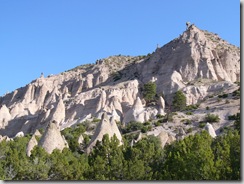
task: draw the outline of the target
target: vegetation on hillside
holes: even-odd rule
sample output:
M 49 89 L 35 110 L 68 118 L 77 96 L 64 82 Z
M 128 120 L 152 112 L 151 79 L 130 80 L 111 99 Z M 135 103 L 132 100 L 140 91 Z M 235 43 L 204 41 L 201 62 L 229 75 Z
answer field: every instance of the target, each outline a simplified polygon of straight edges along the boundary
M 228 132 L 214 139 L 205 131 L 187 137 L 180 141 L 176 141 L 170 145 L 165 146 L 164 149 L 161 148 L 159 139 L 153 136 L 149 136 L 140 140 L 131 147 L 129 140 L 125 139 L 123 145 L 119 147 L 119 141 L 115 136 L 109 139 L 108 134 L 104 136 L 102 141 L 97 143 L 90 155 L 80 153 L 75 149 L 71 149 L 65 148 L 62 152 L 58 150 L 54 150 L 52 154 L 48 155 L 42 147 L 35 147 L 30 157 L 26 157 L 26 146 L 31 136 L 20 137 L 8 142 L 4 141 L 0 142 L 0 179 L 3 180 L 240 180 L 240 135 L 238 130 L 229 130 Z M 78 131 L 70 129 L 65 132 L 66 137 L 72 132 L 75 134 L 80 131 L 84 131 L 82 127 L 78 127 Z M 77 135 L 68 138 L 70 139 L 77 139 Z M 74 141 L 69 140 L 70 144 Z
M 145 84 L 144 83 L 144 87 L 143 91 L 144 97 L 147 102 L 149 102 L 155 99 L 156 93 L 156 83 L 154 82 L 149 82 Z

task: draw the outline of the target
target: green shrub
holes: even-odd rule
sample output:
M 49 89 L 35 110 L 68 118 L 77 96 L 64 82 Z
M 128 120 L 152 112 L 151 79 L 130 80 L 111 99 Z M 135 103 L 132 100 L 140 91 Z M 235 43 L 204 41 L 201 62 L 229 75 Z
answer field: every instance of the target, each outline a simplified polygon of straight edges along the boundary
M 147 121 L 142 124 L 145 126 L 152 124 L 151 123 Z
M 199 128 L 204 128 L 206 124 L 206 122 L 199 122 Z
M 188 128 L 190 129 L 186 129 L 188 130 L 185 132 L 190 133 L 193 131 L 193 128 Z
M 218 98 L 227 98 L 228 96 L 228 94 L 224 94 L 222 95 L 218 95 Z
M 239 89 L 235 90 L 232 94 L 233 96 L 240 97 L 240 86 Z
M 186 107 L 186 97 L 182 91 L 177 91 L 174 96 L 173 99 L 173 101 L 172 106 L 174 111 L 181 111 L 185 109 Z
M 194 104 L 186 106 L 185 110 L 189 110 L 188 111 L 197 109 L 199 106 L 199 104 Z
M 102 119 L 94 118 L 92 122 L 95 123 L 102 121 L 100 120 Z
M 114 78 L 113 79 L 114 82 L 120 80 L 122 77 L 122 73 L 118 72 L 115 72 L 110 75 Z
M 125 133 L 126 133 L 134 131 L 141 130 L 143 126 L 144 125 L 140 122 L 137 122 L 133 121 L 129 123 L 128 123 L 126 127 L 124 127 L 126 128 L 122 130 L 124 134 Z
M 155 99 L 156 93 L 156 83 L 152 82 L 147 82 L 149 83 L 144 84 L 143 93 L 144 97 L 147 102 L 149 102 Z
M 188 119 L 186 119 L 184 124 L 188 125 L 192 123 L 192 121 Z
M 164 116 L 160 114 L 157 114 L 156 117 L 158 119 L 165 117 Z
M 156 126 L 160 126 L 160 121 L 158 121 L 153 124 Z
M 187 114 L 185 115 L 192 115 L 193 113 L 189 111 L 185 113 Z
M 210 109 L 208 105 L 206 108 L 206 110 L 209 110 Z
M 141 129 L 142 134 L 143 133 L 146 133 L 148 131 L 148 127 L 147 126 L 143 126 Z
M 207 122 L 211 122 L 209 123 L 214 122 L 219 122 L 220 120 L 219 116 L 214 114 L 210 114 L 208 113 L 205 117 L 205 121 Z

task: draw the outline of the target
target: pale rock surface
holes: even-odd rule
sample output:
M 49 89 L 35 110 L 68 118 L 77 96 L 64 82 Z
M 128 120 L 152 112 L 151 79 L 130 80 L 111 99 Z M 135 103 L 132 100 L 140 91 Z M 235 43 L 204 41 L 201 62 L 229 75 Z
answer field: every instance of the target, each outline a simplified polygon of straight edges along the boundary
M 81 135 L 83 134 L 81 134 L 78 139 L 78 143 L 81 144 L 83 144 L 84 140 L 84 137 Z
M 169 138 L 169 136 L 167 132 L 163 131 L 162 130 L 158 136 L 156 136 L 160 139 L 161 145 L 161 146 L 163 149 L 166 144 Z
M 26 152 L 27 156 L 30 157 L 31 155 L 31 151 L 32 151 L 34 147 L 38 145 L 38 143 L 36 139 L 36 137 L 40 137 L 41 135 L 39 131 L 37 129 L 34 134 L 32 136 L 30 140 L 27 145 Z
M 18 137 L 24 137 L 24 133 L 21 131 L 22 132 L 18 132 L 15 136 L 15 138 Z
M 56 108 L 53 108 L 52 112 L 50 113 L 52 114 L 50 119 L 51 123 L 52 121 L 56 121 L 58 124 L 63 122 L 65 119 L 65 106 L 62 99 L 60 98 L 56 106 Z
M 207 123 L 204 128 L 206 131 L 207 129 L 207 131 L 211 137 L 215 138 L 217 136 L 213 127 L 211 124 L 207 122 Z
M 0 109 L 0 128 L 4 128 L 8 123 L 9 120 L 10 122 L 11 118 L 12 118 L 8 108 L 7 109 L 6 105 L 3 105 Z
M 85 89 L 89 89 L 93 87 L 93 78 L 94 78 L 93 74 L 88 74 L 85 79 L 84 86 Z
M 184 138 L 186 134 L 183 128 L 181 127 L 178 128 L 178 133 L 176 134 L 176 138 L 177 140 L 181 140 L 184 139 Z
M 113 113 L 111 115 L 114 119 L 114 121 L 120 122 L 121 120 L 121 118 L 118 114 L 115 109 L 111 112 Z
M 206 98 L 207 92 L 207 88 L 204 86 L 188 86 L 184 88 L 183 87 L 183 91 L 186 97 L 186 104 L 189 105 L 198 103 L 199 100 L 203 100 L 204 98 L 205 96 Z
M 27 115 L 28 115 L 28 111 L 26 111 L 24 105 L 21 103 L 16 103 L 10 111 L 10 113 L 12 117 L 12 118 L 16 118 L 21 117 Z
M 160 96 L 158 102 L 159 107 L 158 114 L 163 115 L 165 115 L 165 111 L 164 113 L 165 107 L 165 102 L 163 98 L 163 97 Z
M 6 142 L 11 141 L 13 141 L 13 139 L 8 137 L 9 136 L 4 136 L 0 135 L 0 143 L 5 140 Z
M 116 123 L 115 118 L 113 115 L 110 120 L 111 130 L 111 131 L 113 135 L 114 133 L 120 142 L 120 146 L 122 143 L 122 136 Z
M 44 133 L 41 138 L 38 144 L 39 146 L 43 147 L 46 151 L 47 153 L 51 154 L 54 149 L 58 149 L 62 151 L 65 147 L 69 147 L 68 146 L 61 134 L 56 122 L 50 122 Z
M 112 122 L 110 122 L 108 116 L 106 112 L 103 115 L 101 120 L 97 126 L 94 134 L 93 135 L 91 140 L 86 150 L 87 153 L 89 154 L 93 148 L 96 144 L 97 141 L 102 141 L 104 135 L 107 134 L 108 134 L 110 138 L 115 134 L 119 140 L 121 145 L 122 143 L 122 137 L 114 120 L 112 118 Z
M 102 109 L 104 109 L 106 103 L 107 97 L 106 99 L 107 96 L 105 91 L 102 91 L 102 92 L 99 98 L 97 105 L 96 112 L 98 112 Z
M 133 121 L 144 122 L 145 118 L 144 120 L 144 108 L 141 101 L 139 97 L 137 97 L 134 104 L 132 108 L 127 111 L 124 116 L 123 122 L 126 123 L 130 123 L 128 122 Z

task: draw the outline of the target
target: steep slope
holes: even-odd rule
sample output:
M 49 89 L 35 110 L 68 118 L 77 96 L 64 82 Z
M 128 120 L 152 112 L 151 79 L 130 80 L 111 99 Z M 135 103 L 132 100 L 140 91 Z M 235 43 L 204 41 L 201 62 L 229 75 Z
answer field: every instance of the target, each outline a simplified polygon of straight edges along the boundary
M 126 123 L 133 120 L 144 121 L 152 119 L 158 114 L 164 114 L 166 108 L 172 104 L 172 97 L 175 92 L 180 89 L 184 92 L 187 98 L 187 104 L 195 104 L 201 101 L 208 96 L 226 88 L 235 88 L 237 85 L 233 83 L 240 80 L 240 49 L 221 39 L 218 35 L 201 30 L 194 25 L 192 25 L 177 38 L 168 43 L 151 54 L 144 56 L 131 57 L 129 56 L 112 56 L 101 60 L 97 60 L 95 64 L 91 64 L 80 66 L 57 75 L 41 76 L 24 87 L 18 89 L 0 98 L 0 134 L 4 136 L 14 137 L 18 132 L 29 133 L 34 133 L 36 129 L 46 128 L 49 122 L 55 120 L 61 129 L 79 123 L 88 117 L 100 117 L 104 110 L 109 115 L 117 115 L 116 119 Z M 139 97 L 143 102 L 143 85 L 150 81 L 155 81 L 157 88 L 157 95 L 162 96 L 156 105 L 150 107 L 144 106 L 141 111 L 138 109 L 132 109 Z

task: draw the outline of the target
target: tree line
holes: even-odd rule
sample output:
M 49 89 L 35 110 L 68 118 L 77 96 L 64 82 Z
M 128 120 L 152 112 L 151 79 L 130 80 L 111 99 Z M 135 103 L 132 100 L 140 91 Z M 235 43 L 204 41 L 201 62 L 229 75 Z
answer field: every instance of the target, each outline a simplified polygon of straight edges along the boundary
M 3 180 L 240 180 L 240 134 L 238 130 L 230 130 L 219 136 L 214 139 L 205 131 L 188 136 L 182 140 L 176 141 L 170 145 L 167 145 L 162 149 L 159 139 L 153 136 L 149 136 L 142 139 L 132 146 L 128 140 L 124 139 L 124 144 L 119 147 L 119 142 L 115 135 L 110 139 L 106 134 L 101 142 L 98 141 L 92 152 L 88 155 L 75 149 L 71 149 L 65 148 L 63 151 L 55 150 L 50 155 L 46 153 L 44 149 L 36 146 L 33 150 L 30 158 L 26 154 L 26 146 L 31 137 L 29 134 L 24 137 L 20 137 L 8 142 L 4 141 L 0 142 L 0 179 Z

